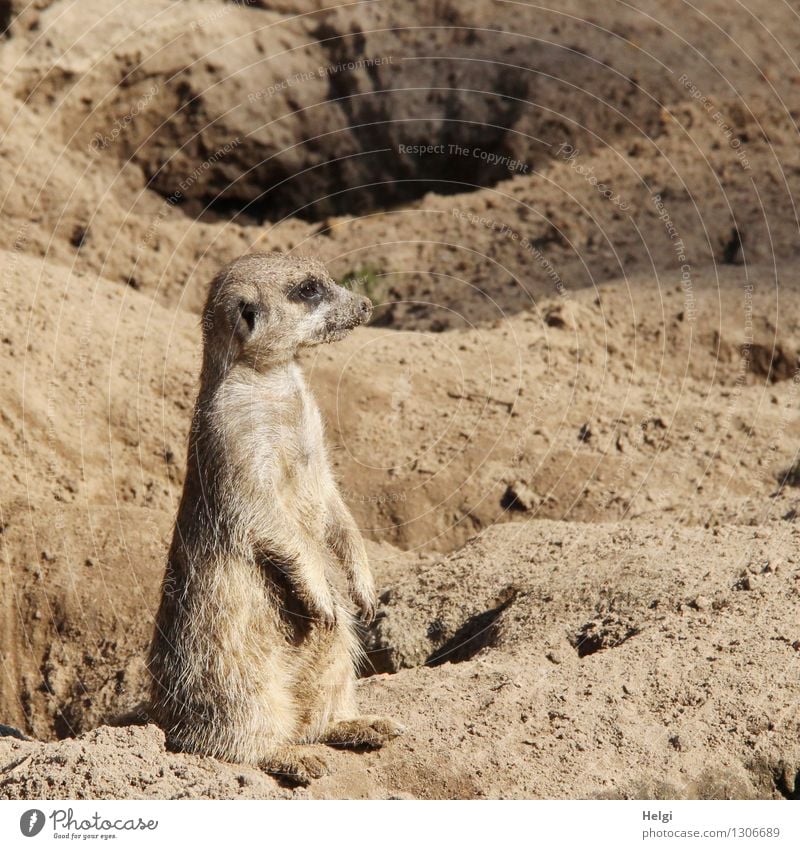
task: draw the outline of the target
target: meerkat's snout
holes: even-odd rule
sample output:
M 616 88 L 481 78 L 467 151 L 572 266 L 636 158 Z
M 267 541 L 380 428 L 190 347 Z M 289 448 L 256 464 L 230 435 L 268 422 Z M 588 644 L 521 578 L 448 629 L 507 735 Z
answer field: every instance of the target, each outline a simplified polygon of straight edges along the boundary
M 353 316 L 354 326 L 367 324 L 372 315 L 373 305 L 370 299 L 364 296 L 354 294 L 343 290 L 353 298 L 352 306 L 351 307 Z
M 366 324 L 371 317 L 373 308 L 372 301 L 368 298 L 354 293 L 336 284 L 332 284 L 336 294 L 330 301 L 328 308 L 324 315 L 324 326 L 320 342 L 327 342 L 339 341 L 357 326 Z
M 359 307 L 362 317 L 362 324 L 366 324 L 371 318 L 373 310 L 373 305 L 370 299 L 366 297 L 362 297 Z

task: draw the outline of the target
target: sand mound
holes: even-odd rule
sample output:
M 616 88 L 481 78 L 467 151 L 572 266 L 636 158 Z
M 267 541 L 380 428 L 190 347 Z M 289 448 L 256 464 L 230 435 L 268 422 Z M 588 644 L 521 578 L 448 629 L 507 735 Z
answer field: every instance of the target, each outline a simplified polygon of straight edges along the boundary
M 374 634 L 371 655 L 377 667 L 395 673 L 362 679 L 360 700 L 367 710 L 389 711 L 407 725 L 407 734 L 377 753 L 327 753 L 331 774 L 292 795 L 299 797 L 677 797 L 795 797 L 800 790 L 800 752 L 796 706 L 800 691 L 792 669 L 800 643 L 796 528 L 779 535 L 745 528 L 657 531 L 640 524 L 574 524 L 535 522 L 492 529 L 443 562 L 417 565 L 408 560 L 383 595 L 383 611 Z M 259 772 L 198 757 L 165 753 L 162 733 L 151 727 L 94 730 L 76 739 L 47 744 L 0 739 L 0 797 L 276 797 L 290 792 Z

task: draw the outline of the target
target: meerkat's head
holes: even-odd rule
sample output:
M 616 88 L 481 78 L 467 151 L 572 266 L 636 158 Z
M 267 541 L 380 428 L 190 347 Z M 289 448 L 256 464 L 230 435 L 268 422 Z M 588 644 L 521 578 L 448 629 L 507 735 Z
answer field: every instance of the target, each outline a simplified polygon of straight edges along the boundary
M 255 253 L 242 256 L 222 269 L 212 282 L 203 317 L 203 335 L 207 352 L 227 362 L 244 362 L 259 370 L 291 360 L 300 348 L 340 340 L 354 328 L 368 321 L 372 312 L 371 301 L 336 284 L 320 261 L 276 253 Z

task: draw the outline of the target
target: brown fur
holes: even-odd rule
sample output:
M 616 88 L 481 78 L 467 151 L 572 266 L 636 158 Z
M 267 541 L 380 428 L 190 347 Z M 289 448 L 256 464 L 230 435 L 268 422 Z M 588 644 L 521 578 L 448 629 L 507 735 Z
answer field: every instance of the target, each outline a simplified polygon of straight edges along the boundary
M 325 764 L 307 743 L 378 746 L 402 730 L 393 720 L 358 716 L 354 700 L 355 669 L 361 657 L 355 618 L 347 603 L 349 596 L 368 622 L 375 615 L 375 591 L 360 533 L 338 491 L 327 459 L 319 411 L 294 358 L 299 347 L 337 340 L 370 316 L 370 303 L 335 284 L 317 261 L 274 254 L 251 254 L 228 265 L 212 282 L 203 317 L 203 366 L 189 443 L 186 477 L 172 541 L 148 665 L 152 679 L 151 710 L 173 748 L 261 766 L 303 782 L 319 774 Z M 337 575 L 343 577 L 344 591 L 337 590 Z

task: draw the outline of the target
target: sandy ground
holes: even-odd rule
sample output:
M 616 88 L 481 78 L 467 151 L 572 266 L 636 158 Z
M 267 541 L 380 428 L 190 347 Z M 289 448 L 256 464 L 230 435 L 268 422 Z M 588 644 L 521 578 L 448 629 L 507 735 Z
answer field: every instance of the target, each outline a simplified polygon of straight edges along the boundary
M 789 8 L 762 0 L 745 9 L 720 2 L 554 3 L 547 9 L 500 3 L 375 3 L 354 8 L 297 0 L 241 6 L 208 0 L 81 1 L 0 4 L 0 289 L 0 458 L 0 798 L 455 798 L 800 797 L 800 569 L 797 557 L 800 310 L 797 213 L 800 22 Z M 178 496 L 199 361 L 199 310 L 209 276 L 221 262 L 253 248 L 313 253 L 377 302 L 375 321 L 338 345 L 306 353 L 302 359 L 324 414 L 341 487 L 366 537 L 381 596 L 380 616 L 364 638 L 370 660 L 359 685 L 361 704 L 400 718 L 408 732 L 379 753 L 326 752 L 330 775 L 294 790 L 253 769 L 167 751 L 156 727 L 110 725 L 144 697 L 143 663 Z

